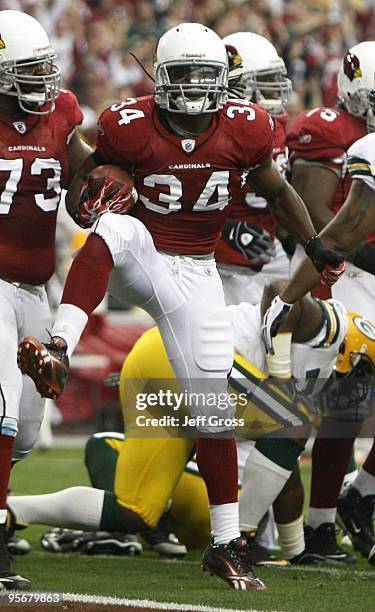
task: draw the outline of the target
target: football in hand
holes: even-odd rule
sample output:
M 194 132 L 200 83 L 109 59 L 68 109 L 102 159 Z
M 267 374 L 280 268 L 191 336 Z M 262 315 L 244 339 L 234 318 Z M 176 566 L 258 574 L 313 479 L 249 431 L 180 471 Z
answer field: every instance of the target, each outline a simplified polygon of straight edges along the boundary
M 89 186 L 92 197 L 99 195 L 105 184 L 111 182 L 111 187 L 110 191 L 116 193 L 116 190 L 121 195 L 121 199 L 127 201 L 122 214 L 128 212 L 137 201 L 138 195 L 134 186 L 134 182 L 132 177 L 128 171 L 117 166 L 108 164 L 99 166 L 90 172 L 89 177 Z
M 124 214 L 128 213 L 137 201 L 138 195 L 134 186 L 134 182 L 129 172 L 115 165 L 101 165 L 92 170 L 83 182 L 79 200 L 79 204 L 78 223 L 83 227 L 87 228 L 92 226 L 99 216 L 105 212 L 111 212 L 119 214 Z

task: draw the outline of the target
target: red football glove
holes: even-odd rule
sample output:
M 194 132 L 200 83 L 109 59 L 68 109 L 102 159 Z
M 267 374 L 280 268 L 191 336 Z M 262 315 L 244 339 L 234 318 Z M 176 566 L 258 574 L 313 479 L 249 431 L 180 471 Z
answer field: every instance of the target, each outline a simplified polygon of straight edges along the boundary
M 329 287 L 335 284 L 340 277 L 341 277 L 345 270 L 345 261 L 342 261 L 338 267 L 336 268 L 331 267 L 329 264 L 326 264 L 320 276 L 321 285 L 322 284 Z
M 89 228 L 93 225 L 100 215 L 108 211 L 123 215 L 127 213 L 134 205 L 137 200 L 138 196 L 136 189 L 132 186 L 121 184 L 113 176 L 108 176 L 102 179 L 102 185 L 95 195 L 92 194 L 96 192 L 95 185 L 99 181 L 89 176 L 83 181 L 79 198 L 79 207 L 77 216 L 75 220 L 82 228 Z

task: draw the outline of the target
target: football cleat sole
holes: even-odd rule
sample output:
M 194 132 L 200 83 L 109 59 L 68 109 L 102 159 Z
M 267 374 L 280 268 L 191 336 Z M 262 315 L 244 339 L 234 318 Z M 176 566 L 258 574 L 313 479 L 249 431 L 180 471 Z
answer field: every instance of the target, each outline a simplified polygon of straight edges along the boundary
M 38 339 L 28 336 L 23 339 L 18 348 L 17 355 L 17 364 L 23 375 L 27 375 L 33 380 L 37 390 L 42 397 L 56 400 L 62 393 L 65 383 L 67 375 L 67 367 L 61 362 L 52 356 L 44 345 Z

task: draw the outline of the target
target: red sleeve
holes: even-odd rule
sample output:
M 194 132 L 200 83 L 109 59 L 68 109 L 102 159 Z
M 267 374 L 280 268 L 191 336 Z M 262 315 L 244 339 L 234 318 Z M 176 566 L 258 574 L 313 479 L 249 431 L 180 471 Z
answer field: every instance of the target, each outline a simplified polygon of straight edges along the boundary
M 347 138 L 352 131 L 351 126 L 347 125 L 346 116 L 338 110 L 321 107 L 313 110 L 302 113 L 296 120 L 292 127 L 287 134 L 286 141 L 292 161 L 299 158 L 309 160 L 333 162 L 341 165 L 343 157 L 348 147 Z
M 83 119 L 83 114 L 76 97 L 72 91 L 62 89 L 56 101 L 56 110 L 62 110 L 66 114 L 71 125 L 71 129 L 82 123 Z

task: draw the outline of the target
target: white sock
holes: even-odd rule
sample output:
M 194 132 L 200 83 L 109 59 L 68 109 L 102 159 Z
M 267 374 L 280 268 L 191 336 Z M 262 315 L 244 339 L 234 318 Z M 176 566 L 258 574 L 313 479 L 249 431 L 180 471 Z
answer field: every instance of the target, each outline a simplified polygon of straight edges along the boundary
M 293 521 L 286 524 L 277 524 L 279 535 L 279 540 L 286 557 L 289 559 L 301 553 L 305 549 L 305 545 L 303 523 L 303 515 L 302 515 Z
M 363 497 L 369 495 L 375 495 L 375 476 L 371 474 L 362 468 L 359 472 L 356 478 L 352 483 L 352 485 Z
M 246 531 L 257 529 L 259 522 L 283 488 L 291 473 L 291 471 L 284 468 L 275 463 L 264 455 L 254 447 L 250 452 L 245 465 L 239 503 L 240 531 Z
M 308 525 L 315 529 L 324 523 L 335 523 L 336 515 L 336 507 L 332 508 L 318 508 L 310 507 L 308 514 L 307 525 Z
M 214 539 L 215 544 L 227 544 L 232 540 L 239 537 L 240 533 L 238 525 L 238 502 L 231 503 L 216 505 L 210 505 L 209 507 L 211 522 L 211 533 Z
M 52 331 L 52 335 L 62 337 L 66 342 L 68 347 L 67 353 L 69 360 L 79 341 L 88 320 L 88 315 L 82 310 L 76 306 L 69 304 L 59 304 L 55 322 Z
M 104 490 L 95 489 L 90 487 L 77 486 L 50 494 L 26 496 L 8 496 L 8 505 L 15 514 L 17 520 L 31 524 L 44 524 L 64 528 L 89 530 L 99 530 L 104 499 Z

